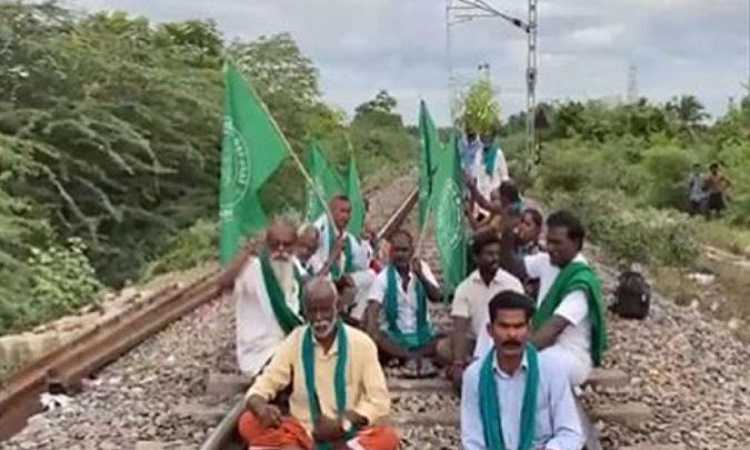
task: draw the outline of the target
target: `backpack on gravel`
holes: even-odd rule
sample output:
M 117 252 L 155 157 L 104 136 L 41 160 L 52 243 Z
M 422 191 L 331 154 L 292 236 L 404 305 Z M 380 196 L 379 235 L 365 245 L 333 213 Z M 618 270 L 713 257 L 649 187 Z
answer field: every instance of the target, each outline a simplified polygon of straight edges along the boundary
M 621 272 L 615 294 L 615 299 L 609 308 L 612 312 L 624 318 L 631 319 L 643 319 L 648 316 L 651 302 L 651 287 L 644 277 L 639 271 L 631 270 Z

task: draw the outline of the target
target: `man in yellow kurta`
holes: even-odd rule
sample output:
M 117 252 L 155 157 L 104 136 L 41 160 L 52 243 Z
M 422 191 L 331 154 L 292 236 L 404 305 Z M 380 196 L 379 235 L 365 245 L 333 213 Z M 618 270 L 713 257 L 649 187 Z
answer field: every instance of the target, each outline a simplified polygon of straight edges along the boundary
M 248 446 L 277 447 L 292 450 L 337 450 L 342 449 L 363 450 L 397 450 L 399 439 L 394 429 L 377 424 L 390 413 L 390 399 L 384 375 L 379 365 L 376 345 L 366 334 L 341 322 L 337 316 L 338 295 L 334 283 L 318 276 L 306 284 L 304 294 L 305 315 L 310 323 L 293 331 L 280 346 L 270 363 L 246 394 L 247 411 L 239 418 L 239 431 Z M 291 383 L 293 390 L 290 399 L 290 416 L 282 417 L 280 409 L 268 402 Z

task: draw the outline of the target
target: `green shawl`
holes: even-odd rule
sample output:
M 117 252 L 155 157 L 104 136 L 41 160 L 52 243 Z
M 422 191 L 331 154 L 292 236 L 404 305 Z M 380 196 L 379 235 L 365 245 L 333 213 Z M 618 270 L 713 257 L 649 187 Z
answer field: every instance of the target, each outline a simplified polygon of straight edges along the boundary
M 492 176 L 495 170 L 496 163 L 498 152 L 498 147 L 495 141 L 488 147 L 482 148 L 482 159 L 485 172 L 488 176 Z
M 595 366 L 601 366 L 603 353 L 607 345 L 605 316 L 603 306 L 601 292 L 601 283 L 594 271 L 589 265 L 582 262 L 571 262 L 561 269 L 532 319 L 532 326 L 534 330 L 541 328 L 543 324 L 552 317 L 555 311 L 567 295 L 577 290 L 583 291 L 588 301 L 588 311 L 592 326 L 592 336 L 591 357 Z
M 432 336 L 432 332 L 428 318 L 427 299 L 425 288 L 421 281 L 417 279 L 415 289 L 417 296 L 417 329 L 416 333 L 402 333 L 398 326 L 398 303 L 397 272 L 395 267 L 391 263 L 386 269 L 387 285 L 384 300 L 384 305 L 385 317 L 388 328 L 388 335 L 402 346 L 411 349 L 422 347 L 428 343 Z
M 343 273 L 342 273 L 339 261 L 334 261 L 330 268 L 330 272 L 333 279 L 335 281 L 339 280 L 343 274 L 354 272 L 353 261 L 353 255 L 350 237 L 346 235 L 345 240 L 344 251 L 345 264 Z M 336 238 L 334 230 L 335 226 L 332 222 L 329 221 L 328 226 L 328 245 L 329 251 L 332 253 Z
M 346 367 L 348 359 L 348 342 L 344 326 L 341 321 L 337 321 L 335 327 L 337 346 L 337 358 L 333 380 L 335 392 L 337 413 L 341 415 L 345 412 L 347 403 L 346 386 Z M 305 386 L 308 398 L 308 405 L 310 412 L 313 425 L 321 412 L 315 385 L 314 350 L 312 329 L 308 326 L 303 335 L 301 354 L 304 373 Z M 315 443 L 315 450 L 332 450 L 331 443 Z M 353 437 L 353 430 L 344 435 L 347 441 Z
M 497 354 L 494 350 L 487 353 L 481 365 L 479 375 L 480 415 L 483 428 L 486 450 L 506 450 L 503 436 L 501 415 L 496 382 L 493 370 L 493 360 Z M 533 346 L 527 343 L 525 350 L 528 368 L 522 406 L 518 450 L 532 450 L 535 435 L 536 401 L 539 382 L 539 370 L 537 352 Z
M 274 315 L 280 327 L 285 334 L 289 334 L 293 329 L 302 324 L 302 320 L 299 315 L 290 309 L 287 302 L 285 293 L 284 293 L 272 268 L 268 254 L 265 251 L 260 254 L 260 260 L 261 272 Z

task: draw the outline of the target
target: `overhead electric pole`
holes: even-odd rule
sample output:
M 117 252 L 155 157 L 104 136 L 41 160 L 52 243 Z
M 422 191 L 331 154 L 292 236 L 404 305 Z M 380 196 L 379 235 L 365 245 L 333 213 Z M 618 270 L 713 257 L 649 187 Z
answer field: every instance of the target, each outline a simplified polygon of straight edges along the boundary
M 528 0 L 528 17 L 527 40 L 528 44 L 527 63 L 527 153 L 532 159 L 535 165 L 540 163 L 541 157 L 541 149 L 538 139 L 536 127 L 536 86 L 538 74 L 537 67 L 537 0 Z
M 447 57 L 451 58 L 450 47 L 450 29 L 452 25 L 477 18 L 499 17 L 527 33 L 527 57 L 526 80 L 527 89 L 526 154 L 528 163 L 538 164 L 540 160 L 540 150 L 535 123 L 536 115 L 536 87 L 538 80 L 537 36 L 538 28 L 538 0 L 528 0 L 528 22 L 511 16 L 496 9 L 484 0 L 447 0 L 446 13 L 447 43 L 449 49 Z M 454 83 L 451 64 L 449 60 L 449 73 L 452 97 Z M 455 22 L 451 22 L 451 11 L 458 11 Z M 453 105 L 451 107 L 451 116 L 454 117 Z
M 630 62 L 628 70 L 628 78 L 627 97 L 626 102 L 629 104 L 637 104 L 639 97 L 637 83 L 637 70 L 636 66 Z

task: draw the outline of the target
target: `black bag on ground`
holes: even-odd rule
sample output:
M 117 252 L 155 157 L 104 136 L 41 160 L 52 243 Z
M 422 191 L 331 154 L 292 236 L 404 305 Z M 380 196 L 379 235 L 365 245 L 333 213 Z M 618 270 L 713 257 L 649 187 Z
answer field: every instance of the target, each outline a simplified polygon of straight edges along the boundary
M 639 272 L 632 270 L 628 270 L 620 273 L 618 285 L 615 291 L 615 300 L 610 306 L 610 310 L 621 317 L 631 319 L 643 319 L 648 316 L 651 302 L 651 288 L 643 275 Z

